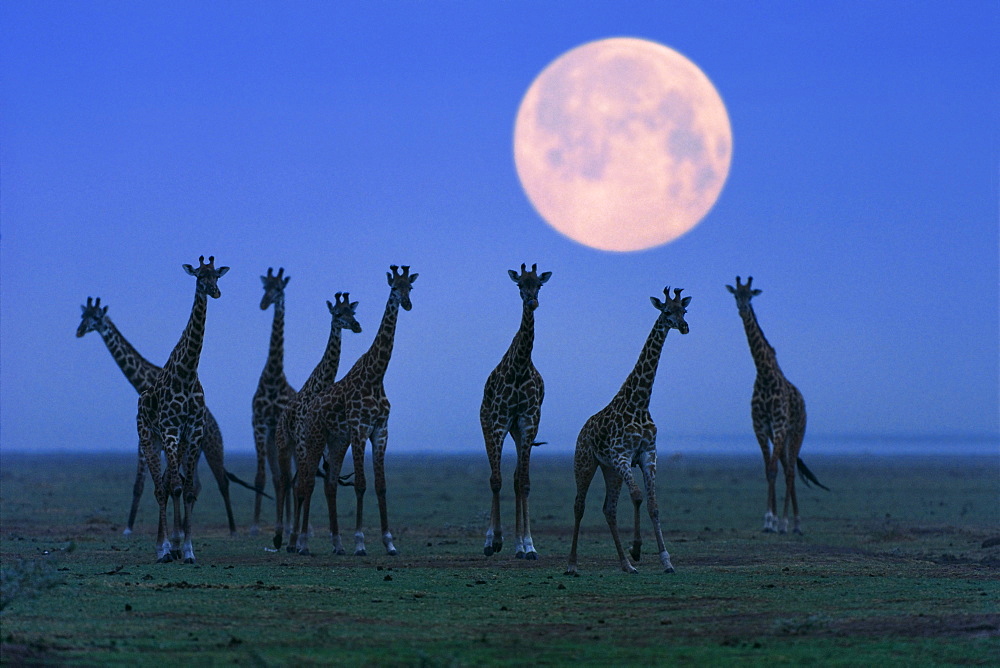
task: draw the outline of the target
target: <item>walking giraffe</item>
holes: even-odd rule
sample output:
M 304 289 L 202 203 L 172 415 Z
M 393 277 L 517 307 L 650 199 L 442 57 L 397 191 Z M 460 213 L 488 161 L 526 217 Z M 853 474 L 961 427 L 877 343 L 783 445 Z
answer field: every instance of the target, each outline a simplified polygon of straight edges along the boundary
M 276 434 L 280 418 L 295 392 L 294 388 L 288 383 L 283 369 L 284 341 L 285 288 L 291 278 L 283 276 L 283 268 L 279 268 L 277 275 L 270 266 L 266 276 L 261 276 L 264 292 L 260 305 L 262 311 L 273 305 L 274 310 L 268 355 L 252 401 L 252 420 L 257 462 L 255 485 L 258 490 L 263 490 L 266 484 L 265 461 L 270 467 L 273 482 L 279 474 L 277 461 Z M 258 535 L 262 498 L 262 493 L 258 492 L 255 499 L 253 521 L 250 531 L 251 535 Z
M 362 529 L 363 499 L 366 488 L 364 453 L 366 441 L 371 441 L 375 490 L 379 506 L 383 544 L 388 555 L 398 554 L 388 525 L 384 460 L 388 435 L 387 427 L 390 405 L 385 393 L 383 380 L 391 357 L 399 308 L 411 310 L 410 291 L 419 274 L 409 274 L 409 267 L 392 265 L 387 275 L 390 292 L 379 328 L 369 350 L 362 355 L 342 379 L 314 398 L 307 407 L 300 440 L 296 448 L 297 472 L 294 521 L 289 540 L 300 554 L 308 554 L 307 532 L 310 502 L 320 457 L 326 451 L 328 465 L 325 488 L 329 511 L 332 546 L 336 554 L 344 554 L 336 510 L 336 486 L 348 445 L 352 450 L 356 501 L 355 555 L 366 555 Z M 280 545 L 280 535 L 275 535 L 275 544 Z
M 273 475 L 277 516 L 275 528 L 275 547 L 280 548 L 288 506 L 290 501 L 291 469 L 291 460 L 300 439 L 300 426 L 305 420 L 309 403 L 314 397 L 334 384 L 339 367 L 342 343 L 342 329 L 349 329 L 356 334 L 363 331 L 355 316 L 358 302 L 350 302 L 349 292 L 335 294 L 335 303 L 326 302 L 331 315 L 330 333 L 324 355 L 300 390 L 291 397 L 279 421 L 276 437 L 277 470 Z M 287 551 L 294 551 L 294 546 L 290 544 Z M 328 485 L 336 481 L 326 480 Z
M 793 532 L 802 534 L 795 485 L 796 464 L 808 487 L 810 481 L 826 490 L 798 456 L 803 441 L 806 423 L 806 410 L 802 394 L 784 375 L 778 365 L 775 352 L 764 336 L 750 302 L 761 290 L 751 288 L 752 276 L 743 285 L 737 275 L 736 287 L 726 286 L 735 297 L 756 369 L 756 376 L 751 402 L 751 412 L 754 431 L 763 455 L 768 486 L 767 501 L 763 531 L 786 533 L 788 529 L 788 513 L 790 500 L 794 516 Z M 786 491 L 782 519 L 778 521 L 776 507 L 776 480 L 779 460 L 784 470 Z M 768 441 L 773 442 L 773 452 Z
M 228 272 L 229 267 L 214 268 L 214 257 L 210 256 L 207 265 L 201 256 L 197 270 L 188 264 L 183 265 L 184 271 L 197 278 L 194 302 L 189 320 L 181 336 L 158 377 L 149 388 L 139 395 L 137 425 L 140 446 L 154 482 L 159 511 L 157 542 L 157 562 L 164 563 L 182 555 L 185 563 L 195 563 L 191 532 L 191 516 L 198 492 L 196 470 L 205 428 L 206 412 L 203 389 L 198 376 L 198 367 L 203 343 L 208 297 L 217 298 L 222 296 L 216 281 Z M 171 496 L 174 503 L 174 519 L 173 544 L 166 536 L 166 507 Z M 165 454 L 166 466 L 164 471 L 160 456 L 161 452 Z M 180 508 L 183 499 L 184 514 L 182 523 Z M 180 542 L 181 555 L 174 554 Z
M 664 302 L 651 296 L 652 305 L 660 312 L 631 372 L 626 378 L 619 391 L 607 406 L 587 420 L 578 436 L 574 460 L 574 468 L 577 490 L 574 506 L 575 523 L 567 574 L 575 574 L 577 570 L 577 551 L 581 520 L 584 515 L 586 496 L 597 468 L 601 468 L 604 477 L 606 492 L 603 510 L 615 544 L 622 570 L 627 573 L 638 572 L 623 551 L 617 527 L 617 505 L 623 480 L 628 487 L 634 508 L 634 540 L 629 554 L 638 562 L 641 553 L 640 512 L 642 493 L 633 476 L 632 467 L 639 467 L 642 471 L 650 518 L 652 522 L 661 564 L 667 574 L 674 571 L 661 531 L 655 488 L 657 430 L 649 411 L 651 393 L 664 343 L 670 329 L 676 329 L 683 335 L 690 331 L 684 316 L 691 297 L 680 298 L 681 289 L 675 289 L 672 299 L 666 286 Z
M 515 507 L 515 558 L 537 559 L 530 532 L 528 501 L 530 489 L 529 465 L 531 448 L 540 444 L 535 441 L 539 425 L 541 405 L 544 397 L 544 383 L 531 358 L 534 339 L 534 312 L 538 305 L 538 292 L 551 276 L 551 271 L 537 275 L 537 263 L 528 272 L 522 263 L 520 274 L 508 269 L 509 278 L 518 286 L 522 303 L 522 314 L 520 326 L 507 351 L 486 380 L 480 412 L 480 420 L 491 470 L 490 483 L 492 494 L 491 515 L 483 553 L 488 557 L 502 549 L 503 541 L 500 517 L 500 494 L 502 483 L 500 466 L 503 443 L 509 432 L 514 441 L 517 453 L 517 462 L 514 475 Z
M 146 360 L 121 333 L 107 314 L 108 306 L 101 306 L 100 297 L 93 299 L 88 296 L 86 305 L 81 306 L 82 318 L 76 334 L 79 338 L 92 331 L 98 332 L 121 370 L 132 386 L 140 393 L 149 388 L 163 369 Z M 229 492 L 229 480 L 253 489 L 250 485 L 229 472 L 225 470 L 222 434 L 216 419 L 206 407 L 205 434 L 202 443 L 202 452 L 215 478 L 224 503 L 231 535 L 236 535 L 236 530 Z M 133 497 L 126 527 L 122 533 L 127 536 L 132 533 L 139 504 L 144 489 L 146 466 L 144 457 L 140 447 L 138 454 L 137 470 L 133 490 Z

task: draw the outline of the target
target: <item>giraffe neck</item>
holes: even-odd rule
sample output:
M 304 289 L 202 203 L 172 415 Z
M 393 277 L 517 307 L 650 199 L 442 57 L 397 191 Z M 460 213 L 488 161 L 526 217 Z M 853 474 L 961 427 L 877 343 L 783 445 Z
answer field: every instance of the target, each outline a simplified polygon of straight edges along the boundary
M 105 327 L 100 330 L 100 334 L 112 356 L 128 380 L 137 391 L 141 393 L 152 385 L 161 372 L 161 368 L 142 357 L 120 332 L 109 317 L 104 318 Z
M 207 296 L 196 289 L 194 302 L 189 320 L 179 341 L 172 352 L 165 368 L 169 367 L 174 371 L 181 369 L 197 372 L 203 343 L 207 308 Z
M 381 381 L 385 374 L 391 357 L 399 308 L 399 299 L 394 295 L 390 294 L 377 334 L 369 349 L 355 364 L 351 371 L 351 375 L 360 376 L 371 381 Z
M 662 325 L 658 320 L 654 325 L 640 353 L 635 366 L 623 383 L 618 395 L 631 405 L 648 409 L 651 397 L 653 383 L 655 379 L 662 350 L 669 328 Z
M 743 322 L 750 349 L 758 374 L 780 373 L 777 363 L 774 349 L 768 342 L 763 333 L 756 318 L 752 306 L 748 305 L 745 309 L 740 310 L 740 315 Z
M 268 355 L 264 371 L 262 375 L 269 378 L 278 378 L 283 377 L 284 340 L 283 338 L 285 309 L 284 298 L 280 297 L 273 304 L 274 310 Z
M 342 330 L 338 327 L 332 327 L 325 352 L 323 357 L 299 392 L 300 395 L 311 396 L 332 385 L 336 378 L 339 366 L 342 342 Z
M 512 366 L 524 366 L 530 363 L 534 339 L 534 311 L 524 304 L 522 310 L 522 317 L 520 326 L 512 341 L 504 359 Z

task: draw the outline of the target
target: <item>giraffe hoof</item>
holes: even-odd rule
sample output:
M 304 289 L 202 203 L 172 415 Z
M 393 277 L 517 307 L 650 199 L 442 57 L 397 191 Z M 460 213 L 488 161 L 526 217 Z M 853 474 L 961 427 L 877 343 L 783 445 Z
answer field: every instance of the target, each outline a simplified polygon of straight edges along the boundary
M 631 556 L 634 561 L 640 561 L 641 554 L 639 546 L 636 545 L 631 548 L 629 552 Z
M 392 550 L 387 550 L 387 555 L 390 556 L 397 556 L 397 554 L 398 554 L 396 549 L 390 549 Z
M 173 557 L 168 553 L 157 559 L 156 563 L 169 563 L 173 561 Z
M 180 559 L 182 555 L 180 550 L 172 550 L 171 553 L 171 557 L 174 559 Z
M 195 558 L 191 557 L 187 558 L 185 558 L 183 562 L 185 564 L 195 564 L 196 562 Z
M 251 536 L 255 536 L 259 535 L 259 528 L 256 526 L 252 526 L 249 530 L 249 535 Z
M 762 529 L 763 534 L 764 533 L 775 533 L 775 529 L 771 527 L 766 527 Z
M 538 556 L 537 552 L 533 551 L 531 551 L 524 554 L 524 559 L 529 560 L 537 560 Z
M 286 552 L 289 553 L 297 553 L 296 549 L 293 545 L 289 544 L 286 548 Z
M 567 569 L 564 573 L 565 576 L 578 577 L 580 576 L 578 572 L 576 571 L 575 567 L 572 567 Z
M 488 557 L 493 555 L 494 551 L 492 546 L 488 545 L 484 547 L 484 555 Z
M 298 549 L 297 553 L 302 556 L 311 556 L 311 554 L 308 548 L 304 548 L 299 550 Z
M 341 547 L 341 548 L 336 549 L 334 552 L 335 555 L 345 555 L 346 553 L 345 549 Z
M 524 559 L 526 554 L 522 551 L 517 551 L 515 554 L 515 558 L 520 559 Z
M 803 535 L 803 531 L 800 528 L 796 527 L 792 532 L 798 535 Z
M 674 568 L 675 567 L 669 566 L 664 569 L 664 573 L 667 574 L 671 574 L 676 572 Z
M 359 549 L 353 554 L 356 556 L 367 556 L 367 553 L 365 549 Z
M 279 533 L 279 535 L 275 535 L 273 539 L 273 543 L 275 550 L 280 549 L 280 548 L 282 544 L 282 537 Z

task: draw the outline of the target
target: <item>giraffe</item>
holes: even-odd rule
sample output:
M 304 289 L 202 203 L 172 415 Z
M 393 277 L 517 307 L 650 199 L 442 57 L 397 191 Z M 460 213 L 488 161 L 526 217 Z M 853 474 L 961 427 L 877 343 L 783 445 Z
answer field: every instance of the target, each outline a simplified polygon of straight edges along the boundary
M 101 306 L 100 297 L 93 299 L 88 296 L 86 305 L 81 305 L 82 319 L 75 335 L 79 338 L 92 331 L 96 331 L 101 336 L 109 351 L 131 385 L 140 393 L 151 386 L 163 369 L 144 358 L 121 333 L 107 314 L 108 306 Z M 224 451 L 221 431 L 215 418 L 206 407 L 205 436 L 202 443 L 202 452 L 215 478 L 226 509 L 230 535 L 236 535 L 236 530 L 229 491 L 229 480 L 252 489 L 248 484 L 224 468 Z M 127 524 L 123 533 L 126 537 L 132 533 L 139 504 L 144 489 L 146 465 L 141 448 L 138 453 L 137 471 L 133 489 L 133 497 Z
M 489 556 L 502 549 L 503 541 L 500 517 L 500 494 L 502 483 L 500 464 L 503 442 L 509 432 L 516 445 L 517 461 L 514 477 L 515 503 L 515 557 L 533 560 L 538 558 L 530 533 L 528 498 L 530 489 L 529 466 L 531 448 L 541 444 L 534 440 L 537 434 L 544 395 L 544 383 L 531 358 L 534 339 L 534 311 L 539 305 L 538 296 L 541 286 L 549 280 L 552 272 L 537 273 L 537 263 L 528 272 L 522 263 L 520 274 L 508 269 L 511 280 L 518 286 L 522 303 L 521 324 L 508 349 L 486 380 L 480 412 L 480 420 L 491 471 L 490 484 L 492 499 L 490 523 L 485 536 L 484 555 Z
M 269 266 L 266 276 L 261 276 L 264 292 L 259 306 L 262 311 L 273 305 L 274 310 L 268 355 L 252 401 L 252 420 L 257 462 L 255 484 L 258 490 L 263 490 L 266 482 L 265 461 L 270 466 L 273 481 L 278 474 L 276 435 L 280 418 L 295 392 L 287 380 L 283 369 L 284 341 L 285 288 L 291 278 L 283 275 L 283 266 L 276 275 Z M 253 521 L 250 531 L 251 535 L 258 535 L 261 510 L 262 492 L 257 492 L 255 499 Z
M 669 287 L 664 287 L 665 301 L 650 297 L 653 306 L 660 312 L 650 332 L 634 367 L 615 396 L 607 406 L 587 420 L 578 436 L 574 460 L 574 468 L 577 490 L 574 506 L 575 523 L 567 574 L 576 574 L 578 540 L 588 489 L 598 467 L 602 470 L 606 491 L 603 510 L 613 538 L 622 569 L 626 573 L 637 573 L 623 550 L 617 527 L 617 504 L 623 482 L 628 486 L 634 509 L 634 540 L 629 554 L 638 562 L 641 552 L 640 513 L 642 494 L 632 472 L 632 467 L 639 467 L 642 471 L 650 518 L 654 529 L 660 561 L 665 573 L 673 573 L 674 569 L 662 535 L 655 489 L 657 428 L 649 412 L 651 393 L 664 343 L 670 329 L 676 329 L 683 335 L 690 331 L 684 316 L 691 297 L 679 297 L 683 289 L 675 289 L 671 299 Z
M 751 412 L 754 431 L 763 455 L 768 486 L 767 501 L 763 531 L 786 533 L 788 529 L 788 512 L 790 501 L 794 517 L 793 532 L 802 534 L 795 486 L 795 470 L 797 466 L 807 486 L 812 482 L 825 489 L 798 456 L 804 437 L 806 422 L 806 412 L 804 400 L 799 390 L 785 377 L 777 363 L 775 351 L 764 336 L 750 302 L 761 290 L 751 288 L 752 276 L 743 285 L 737 275 L 735 288 L 727 284 L 727 289 L 734 294 L 756 368 L 756 376 L 751 402 Z M 775 487 L 779 460 L 784 470 L 786 491 L 782 519 L 778 522 Z M 773 442 L 773 452 L 768 441 Z
M 345 554 L 340 537 L 336 507 L 337 483 L 348 445 L 352 451 L 355 481 L 356 509 L 355 555 L 366 555 L 362 524 L 365 487 L 364 454 L 365 442 L 371 440 L 375 490 L 379 506 L 383 544 L 389 556 L 398 554 L 388 525 L 384 460 L 388 436 L 387 426 L 390 408 L 383 383 L 392 352 L 399 308 L 409 311 L 412 307 L 410 291 L 419 274 L 409 274 L 409 266 L 392 265 L 387 275 L 390 292 L 378 331 L 369 349 L 356 362 L 344 377 L 312 400 L 306 409 L 306 417 L 301 426 L 302 437 L 296 446 L 297 473 L 294 520 L 289 540 L 300 554 L 309 554 L 307 531 L 310 501 L 320 457 L 325 451 L 329 467 L 326 473 L 325 490 L 328 504 L 332 545 L 336 554 Z
M 357 334 L 363 330 L 355 317 L 358 302 L 350 302 L 349 292 L 335 294 L 335 303 L 326 302 L 331 316 L 330 333 L 324 355 L 300 390 L 290 398 L 289 402 L 279 421 L 276 435 L 277 469 L 273 477 L 275 491 L 277 518 L 275 529 L 275 547 L 280 549 L 291 482 L 291 460 L 300 437 L 299 425 L 305 420 L 308 405 L 312 398 L 332 385 L 339 369 L 342 341 L 342 329 L 348 329 Z M 294 552 L 294 546 L 289 545 L 288 550 Z
M 191 514 L 199 491 L 195 473 L 205 426 L 206 409 L 203 390 L 197 373 L 203 343 L 208 297 L 217 298 L 222 296 L 216 281 L 228 272 L 229 267 L 215 267 L 213 255 L 206 264 L 202 255 L 197 269 L 186 263 L 183 270 L 197 279 L 194 302 L 189 320 L 178 342 L 153 385 L 139 395 L 137 424 L 140 446 L 154 482 L 159 511 L 157 542 L 157 561 L 162 564 L 175 559 L 176 544 L 183 540 L 181 548 L 184 563 L 195 563 L 191 534 Z M 169 497 L 174 501 L 174 545 L 166 536 L 166 510 Z M 180 509 L 182 495 L 185 509 L 182 523 Z M 159 455 L 165 453 L 166 465 L 165 471 Z

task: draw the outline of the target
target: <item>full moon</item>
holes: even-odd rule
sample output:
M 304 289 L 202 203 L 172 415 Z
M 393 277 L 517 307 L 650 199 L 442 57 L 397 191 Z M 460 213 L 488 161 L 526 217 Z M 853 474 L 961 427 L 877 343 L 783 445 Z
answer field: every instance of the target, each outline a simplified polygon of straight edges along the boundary
M 587 43 L 560 56 L 540 73 L 526 92 L 517 114 L 514 133 L 514 159 L 521 184 L 537 212 L 556 230 L 582 244 L 607 251 L 636 251 L 668 243 L 697 225 L 716 202 L 729 172 L 732 147 L 731 125 L 722 99 L 706 75 L 683 55 L 661 44 L 634 38 L 612 38 Z

